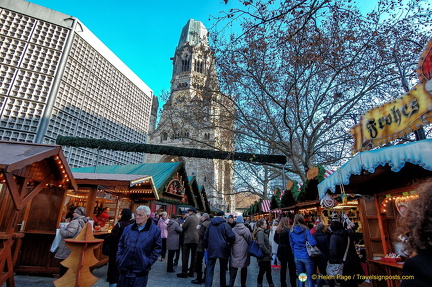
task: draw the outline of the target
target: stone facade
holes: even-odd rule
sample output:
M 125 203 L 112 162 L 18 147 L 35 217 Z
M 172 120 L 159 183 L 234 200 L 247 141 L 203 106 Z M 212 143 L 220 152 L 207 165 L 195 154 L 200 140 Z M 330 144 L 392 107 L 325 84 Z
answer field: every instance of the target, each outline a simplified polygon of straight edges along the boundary
M 170 96 L 163 108 L 162 114 L 156 130 L 149 134 L 149 143 L 154 144 L 188 148 L 211 149 L 229 151 L 234 149 L 234 138 L 231 132 L 233 123 L 232 116 L 221 112 L 221 105 L 226 105 L 225 97 L 219 92 L 213 52 L 209 46 L 207 37 L 208 32 L 202 23 L 191 19 L 183 29 L 173 59 L 173 73 L 171 83 Z M 210 203 L 217 208 L 227 211 L 232 211 L 235 207 L 235 202 L 232 194 L 233 165 L 231 161 L 211 159 L 185 158 L 150 154 L 146 156 L 148 162 L 185 161 L 188 176 L 196 176 L 198 184 L 204 186 Z

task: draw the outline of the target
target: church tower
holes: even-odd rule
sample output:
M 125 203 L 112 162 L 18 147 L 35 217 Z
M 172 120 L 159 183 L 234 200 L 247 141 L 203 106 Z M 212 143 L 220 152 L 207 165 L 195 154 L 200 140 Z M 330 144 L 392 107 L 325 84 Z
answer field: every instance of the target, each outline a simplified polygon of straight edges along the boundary
M 165 104 L 157 127 L 149 136 L 149 143 L 153 144 L 175 146 L 179 147 L 230 151 L 234 150 L 234 137 L 232 133 L 234 109 L 232 113 L 226 113 L 226 104 L 224 95 L 220 93 L 216 74 L 214 53 L 209 47 L 207 30 L 201 22 L 190 19 L 183 29 L 173 59 L 173 71 L 169 98 Z M 235 201 L 232 195 L 233 165 L 232 161 L 225 160 L 177 157 L 163 155 L 147 154 L 147 162 L 184 161 L 188 176 L 196 176 L 198 185 L 203 185 L 207 194 L 210 203 L 217 208 L 231 213 L 235 208 Z

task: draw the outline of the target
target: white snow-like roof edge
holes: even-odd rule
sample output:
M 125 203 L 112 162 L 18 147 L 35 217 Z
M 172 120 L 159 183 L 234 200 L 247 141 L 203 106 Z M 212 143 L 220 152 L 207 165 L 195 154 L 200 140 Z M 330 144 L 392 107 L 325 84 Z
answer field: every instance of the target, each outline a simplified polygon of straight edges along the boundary
M 351 175 L 360 175 L 363 169 L 371 173 L 373 173 L 378 166 L 384 166 L 388 164 L 393 172 L 399 172 L 407 162 L 418 165 L 424 168 L 424 169 L 432 171 L 432 138 L 418 141 L 369 151 L 360 152 L 331 175 L 320 183 L 318 186 L 319 198 L 323 198 L 328 189 L 329 190 L 334 193 L 336 186 L 341 184 L 348 185 Z

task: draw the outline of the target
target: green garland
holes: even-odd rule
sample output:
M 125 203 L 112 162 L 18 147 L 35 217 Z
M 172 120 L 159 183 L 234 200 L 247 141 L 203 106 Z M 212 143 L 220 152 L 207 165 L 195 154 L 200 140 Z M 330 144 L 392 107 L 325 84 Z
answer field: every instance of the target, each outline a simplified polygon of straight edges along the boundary
M 282 207 L 288 207 L 294 205 L 296 202 L 292 194 L 291 190 L 285 190 L 285 191 L 282 197 L 281 201 Z
M 318 181 L 318 183 L 322 182 L 325 179 L 324 176 L 326 170 L 322 165 L 318 165 L 319 172 L 318 173 L 317 177 L 316 177 Z
M 273 195 L 271 200 L 270 207 L 271 210 L 276 209 L 282 207 L 281 198 L 281 192 L 279 188 L 275 188 L 275 190 L 274 195 Z
M 260 210 L 259 206 L 259 202 L 257 201 L 256 200 L 253 206 L 252 213 L 253 214 L 255 214 L 259 212 Z
M 293 183 L 293 184 L 290 190 L 293 196 L 296 201 L 299 201 L 299 199 L 301 191 L 302 190 L 298 189 L 298 182 L 294 180 Z
M 116 141 L 112 141 L 101 139 L 96 139 L 62 136 L 58 136 L 56 142 L 59 145 L 88 148 L 94 148 L 132 152 L 141 152 L 153 154 L 161 154 L 199 158 L 215 159 L 236 160 L 246 162 L 271 163 L 282 164 L 286 164 L 286 157 L 282 155 L 271 155 L 247 153 L 243 153 L 222 151 L 197 149 L 168 146 L 137 143 L 132 143 Z

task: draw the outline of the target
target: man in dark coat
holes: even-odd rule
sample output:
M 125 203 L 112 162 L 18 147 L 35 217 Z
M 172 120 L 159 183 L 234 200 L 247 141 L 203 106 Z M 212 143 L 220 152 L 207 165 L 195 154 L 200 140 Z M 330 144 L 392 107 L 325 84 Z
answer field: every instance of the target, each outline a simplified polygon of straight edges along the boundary
M 135 223 L 130 225 L 125 228 L 119 242 L 117 256 L 117 264 L 121 274 L 119 280 L 118 285 L 123 287 L 128 286 L 147 286 L 148 274 L 152 266 L 157 260 L 161 253 L 162 245 L 160 229 L 152 223 L 152 219 L 150 217 L 150 210 L 148 206 L 140 205 L 136 211 Z
M 202 264 L 204 257 L 204 236 L 207 229 L 210 224 L 210 219 L 209 214 L 205 213 L 201 216 L 200 220 L 200 224 L 198 225 L 199 229 L 198 228 L 199 241 L 197 249 L 196 269 L 195 270 L 197 274 L 197 278 L 191 281 L 191 283 L 196 284 L 200 284 L 204 283 L 203 276 L 202 268 Z
M 184 236 L 183 240 L 182 259 L 182 272 L 177 274 L 177 277 L 184 278 L 190 277 L 194 277 L 194 274 L 196 262 L 196 255 L 197 247 L 199 239 L 197 226 L 199 223 L 199 219 L 195 208 L 190 208 L 188 211 L 189 214 L 182 226 Z M 188 266 L 189 260 L 190 256 L 190 266 Z
M 226 277 L 227 265 L 230 254 L 230 245 L 235 241 L 235 236 L 231 228 L 223 217 L 225 213 L 222 211 L 217 213 L 217 216 L 211 220 L 209 227 L 208 227 L 204 236 L 204 248 L 207 249 L 208 262 L 207 266 L 205 282 L 205 287 L 211 287 L 212 285 L 216 260 L 219 259 L 220 271 L 220 286 L 226 286 Z
M 183 241 L 184 235 L 182 231 L 179 236 L 179 249 L 176 251 L 174 261 L 174 266 L 177 266 L 180 256 L 180 251 L 182 250 L 183 246 Z M 181 214 L 182 215 L 177 218 L 177 221 L 181 227 L 183 223 L 184 223 L 188 213 L 186 210 L 182 210 Z

